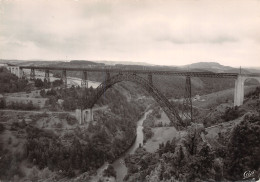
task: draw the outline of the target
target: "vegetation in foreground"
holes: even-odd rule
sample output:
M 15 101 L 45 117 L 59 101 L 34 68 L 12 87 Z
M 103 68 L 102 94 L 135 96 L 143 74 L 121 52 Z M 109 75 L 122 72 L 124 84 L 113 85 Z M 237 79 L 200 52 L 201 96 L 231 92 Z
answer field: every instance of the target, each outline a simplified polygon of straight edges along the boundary
M 0 180 L 14 180 L 14 178 L 30 179 L 34 181 L 42 178 L 36 171 L 42 170 L 47 170 L 51 173 L 59 174 L 54 178 L 65 177 L 71 177 L 87 171 L 92 173 L 106 161 L 111 162 L 123 153 L 132 143 L 135 138 L 136 121 L 138 120 L 144 110 L 143 106 L 137 102 L 129 101 L 116 89 L 111 89 L 106 92 L 107 96 L 102 98 L 99 102 L 99 106 L 108 105 L 108 109 L 103 111 L 98 111 L 99 113 L 94 116 L 94 121 L 78 127 L 71 117 L 59 115 L 55 120 L 52 115 L 45 114 L 30 116 L 23 116 L 19 114 L 10 115 L 2 113 L 0 119 L 3 123 L 1 126 L 1 142 L 2 146 L 0 152 L 1 159 L 0 163 L 1 169 L 4 165 L 4 170 L 0 170 Z M 8 138 L 3 136 L 9 135 L 12 140 L 20 140 L 19 149 L 15 147 L 16 150 L 9 146 L 14 144 L 8 144 Z M 24 169 L 24 163 L 28 163 L 31 172 L 28 176 Z M 106 175 L 114 175 L 112 170 L 108 169 Z M 10 127 L 4 123 L 12 123 Z M 114 99 L 111 103 L 109 99 Z M 27 117 L 29 119 L 22 120 Z M 31 174 L 35 171 L 35 175 Z
M 26 90 L 27 85 L 28 81 L 25 79 L 20 79 L 16 76 L 12 74 L 4 67 L 0 67 L 0 94 L 4 93 L 8 93 L 19 92 Z
M 132 182 L 137 181 L 166 181 L 228 181 L 238 181 L 243 179 L 243 175 L 245 171 L 254 171 L 256 175 L 252 176 L 255 177 L 260 174 L 260 160 L 259 156 L 260 144 L 260 109 L 259 111 L 260 102 L 259 97 L 260 91 L 259 87 L 249 95 L 246 103 L 242 106 L 238 108 L 228 109 L 224 113 L 225 122 L 235 122 L 236 124 L 226 128 L 220 129 L 216 136 L 212 138 L 212 133 L 216 128 L 210 129 L 206 129 L 201 125 L 192 125 L 188 127 L 187 131 L 183 133 L 181 138 L 177 137 L 165 143 L 161 143 L 156 153 L 149 153 L 142 147 L 137 150 L 135 154 L 128 156 L 125 160 L 128 170 L 128 174 L 124 180 Z M 245 118 L 237 115 L 236 111 L 243 108 L 246 112 Z

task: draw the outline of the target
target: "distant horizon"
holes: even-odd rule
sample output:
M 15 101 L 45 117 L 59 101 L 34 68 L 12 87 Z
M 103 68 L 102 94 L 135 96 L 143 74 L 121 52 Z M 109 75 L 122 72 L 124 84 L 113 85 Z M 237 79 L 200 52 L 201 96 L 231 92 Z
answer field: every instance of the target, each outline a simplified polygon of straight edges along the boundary
M 225 66 L 235 68 L 240 68 L 256 69 L 260 69 L 260 65 L 259 67 L 255 66 L 238 66 L 238 67 L 230 65 L 222 64 L 220 62 L 214 61 L 202 61 L 194 62 L 189 64 L 181 65 L 172 65 L 156 64 L 152 64 L 148 62 L 142 61 L 123 61 L 105 60 L 98 60 L 80 59 L 73 59 L 69 60 L 55 59 L 51 60 L 43 59 L 6 59 L 0 58 L 0 61 L 23 61 L 27 62 L 32 61 L 46 61 L 50 62 L 55 61 L 65 62 L 76 61 L 83 61 L 98 62 L 102 62 L 100 63 L 107 62 L 112 62 L 116 64 L 116 63 L 120 64 L 121 63 L 132 63 L 131 65 L 135 65 L 134 63 L 140 63 L 138 64 L 136 65 L 142 65 L 141 62 L 142 63 L 147 66 L 164 66 L 177 67 L 181 67 L 188 66 L 192 64 L 203 63 L 216 63 L 222 65 L 220 66 Z

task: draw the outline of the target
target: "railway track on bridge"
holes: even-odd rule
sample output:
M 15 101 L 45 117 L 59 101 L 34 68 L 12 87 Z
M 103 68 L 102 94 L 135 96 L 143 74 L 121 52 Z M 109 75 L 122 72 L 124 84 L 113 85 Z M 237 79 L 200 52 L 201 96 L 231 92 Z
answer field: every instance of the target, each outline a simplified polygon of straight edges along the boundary
M 51 67 L 33 66 L 20 66 L 20 69 L 24 69 L 47 70 L 56 70 L 77 71 L 96 72 L 101 72 L 116 73 L 135 74 L 143 74 L 162 75 L 182 76 L 199 77 L 207 77 L 226 78 L 238 78 L 236 77 L 240 74 L 236 73 L 223 73 L 203 72 L 189 72 L 173 71 L 153 70 L 143 70 L 123 69 L 105 69 L 99 68 L 78 68 L 58 67 Z M 256 76 L 258 75 L 252 74 Z M 260 75 L 259 73 L 258 77 Z

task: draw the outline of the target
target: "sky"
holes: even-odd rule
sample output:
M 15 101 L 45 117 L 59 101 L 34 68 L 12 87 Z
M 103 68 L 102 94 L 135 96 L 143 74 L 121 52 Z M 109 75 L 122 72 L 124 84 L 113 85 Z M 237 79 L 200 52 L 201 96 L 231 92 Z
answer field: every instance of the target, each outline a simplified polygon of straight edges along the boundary
M 0 0 L 0 59 L 70 60 L 74 59 L 146 62 L 151 64 L 166 65 L 184 65 L 199 62 L 218 62 L 222 64 L 237 67 L 260 67 L 260 0 L 134 0 L 18 0 Z

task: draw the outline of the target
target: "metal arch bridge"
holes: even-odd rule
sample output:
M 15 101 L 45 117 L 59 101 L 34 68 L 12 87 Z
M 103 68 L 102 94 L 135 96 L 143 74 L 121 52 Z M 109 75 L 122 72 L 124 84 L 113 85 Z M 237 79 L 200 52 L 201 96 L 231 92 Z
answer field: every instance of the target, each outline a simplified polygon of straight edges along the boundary
M 20 66 L 19 70 L 27 69 L 31 69 L 30 75 L 31 79 L 35 79 L 35 70 L 45 70 L 45 76 L 49 82 L 49 70 L 58 70 L 62 71 L 62 78 L 66 89 L 67 85 L 67 80 L 66 71 L 81 71 L 83 74 L 82 81 L 82 85 L 87 85 L 87 72 L 101 72 L 106 73 L 106 77 L 105 81 L 98 86 L 96 90 L 96 94 L 86 109 L 92 108 L 99 98 L 104 94 L 107 89 L 111 87 L 115 84 L 119 82 L 126 81 L 130 81 L 136 83 L 140 85 L 156 100 L 163 110 L 167 115 L 170 120 L 177 128 L 182 127 L 186 125 L 180 116 L 177 110 L 159 90 L 154 86 L 152 78 L 153 75 L 161 75 L 182 76 L 186 77 L 186 101 L 187 101 L 186 105 L 190 111 L 190 118 L 192 121 L 192 106 L 190 105 L 191 101 L 191 86 L 190 77 L 200 77 L 223 78 L 232 78 L 237 79 L 242 74 L 236 73 L 224 73 L 202 72 L 185 72 L 153 70 L 144 70 L 122 69 L 117 69 L 95 68 L 79 68 L 57 67 L 30 66 Z M 244 76 L 256 77 L 260 76 L 259 74 L 244 74 Z M 136 74 L 148 75 L 147 80 Z M 118 75 L 110 77 L 111 72 Z
M 178 128 L 184 125 L 184 124 L 176 109 L 168 100 L 156 87 L 152 85 L 152 83 L 141 77 L 135 74 L 123 74 L 121 73 L 107 79 L 96 88 L 96 93 L 94 97 L 88 106 L 90 108 L 92 108 L 100 97 L 106 92 L 106 90 L 113 86 L 115 84 L 124 81 L 130 81 L 138 84 L 141 86 L 153 97 L 163 110 L 171 121 L 172 121 L 176 128 Z M 178 122 L 173 122 L 177 119 Z

